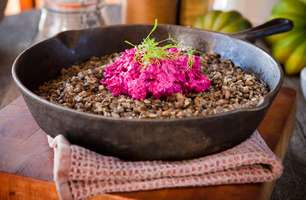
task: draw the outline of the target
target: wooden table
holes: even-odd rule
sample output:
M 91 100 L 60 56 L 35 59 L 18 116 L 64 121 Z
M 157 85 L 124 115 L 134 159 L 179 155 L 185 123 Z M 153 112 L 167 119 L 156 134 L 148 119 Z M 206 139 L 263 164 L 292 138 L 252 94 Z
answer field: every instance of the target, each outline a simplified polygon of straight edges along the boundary
M 287 200 L 291 199 L 298 200 L 304 200 L 306 195 L 306 148 L 306 102 L 302 96 L 301 90 L 298 77 L 285 77 L 285 85 L 296 89 L 297 93 L 297 107 L 295 127 L 293 135 L 291 138 L 290 143 L 284 162 L 285 167 L 283 176 L 277 181 L 272 197 L 272 200 Z M 0 108 L 2 108 L 20 95 L 10 75 L 11 66 L 15 57 L 24 49 L 28 47 L 32 42 L 36 34 L 39 14 L 38 10 L 37 11 L 26 12 L 22 14 L 5 18 L 0 24 Z M 27 170 L 23 168 L 13 170 L 21 172 Z M 31 165 L 31 164 L 23 160 L 21 161 L 26 165 Z M 35 155 L 37 159 L 42 159 L 36 156 L 38 155 Z M 33 176 L 38 174 L 33 172 Z
M 0 172 L 0 200 L 13 199 L 36 199 L 49 200 L 58 199 L 52 179 L 53 156 L 52 151 L 48 146 L 45 133 L 37 126 L 27 108 L 22 98 L 19 98 L 1 111 L 0 112 Z M 229 185 L 219 186 L 171 189 L 169 189 L 142 192 L 120 193 L 113 196 L 101 196 L 93 199 L 111 199 L 119 197 L 127 197 L 135 199 L 207 199 L 213 198 L 216 199 L 259 199 L 257 200 L 269 199 L 273 187 L 273 183 L 259 183 L 257 184 Z M 296 102 L 295 91 L 287 88 L 283 88 L 277 97 L 259 128 L 260 132 L 270 148 L 281 158 L 283 158 L 287 149 L 288 141 L 293 129 Z

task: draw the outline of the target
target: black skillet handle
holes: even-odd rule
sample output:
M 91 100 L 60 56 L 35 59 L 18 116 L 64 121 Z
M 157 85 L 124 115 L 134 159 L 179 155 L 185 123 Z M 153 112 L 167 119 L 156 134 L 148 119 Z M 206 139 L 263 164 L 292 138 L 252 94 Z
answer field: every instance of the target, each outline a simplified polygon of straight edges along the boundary
M 263 24 L 247 30 L 233 34 L 231 36 L 236 38 L 253 42 L 258 39 L 275 34 L 290 31 L 293 27 L 293 23 L 291 20 L 282 18 L 275 18 L 277 19 L 273 19 Z

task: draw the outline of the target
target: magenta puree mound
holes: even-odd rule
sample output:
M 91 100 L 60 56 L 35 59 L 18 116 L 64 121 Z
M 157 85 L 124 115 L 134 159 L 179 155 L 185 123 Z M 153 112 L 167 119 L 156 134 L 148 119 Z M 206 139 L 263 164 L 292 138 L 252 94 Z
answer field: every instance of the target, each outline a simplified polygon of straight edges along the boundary
M 169 55 L 167 59 L 157 59 L 144 66 L 134 58 L 136 50 L 134 47 L 133 49 L 129 49 L 124 52 L 112 63 L 105 67 L 104 74 L 104 79 L 100 82 L 105 85 L 110 92 L 115 96 L 122 95 L 120 94 L 128 95 L 132 98 L 142 100 L 151 95 L 156 98 L 159 98 L 163 96 L 168 96 L 177 93 L 203 92 L 210 87 L 210 81 L 201 69 L 201 56 L 193 55 L 191 57 L 177 48 L 173 48 L 169 49 Z

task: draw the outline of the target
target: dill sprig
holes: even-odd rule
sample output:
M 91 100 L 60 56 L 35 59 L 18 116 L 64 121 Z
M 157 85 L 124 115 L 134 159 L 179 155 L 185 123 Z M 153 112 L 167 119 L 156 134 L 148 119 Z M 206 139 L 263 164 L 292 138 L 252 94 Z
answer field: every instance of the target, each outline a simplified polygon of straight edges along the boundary
M 158 26 L 158 22 L 155 18 L 155 22 L 153 27 L 149 33 L 146 38 L 144 38 L 141 44 L 137 45 L 134 44 L 128 41 L 124 42 L 136 48 L 135 59 L 145 66 L 146 66 L 152 63 L 152 61 L 163 59 L 168 59 L 173 58 L 168 50 L 171 48 L 180 48 L 181 46 L 178 41 L 177 41 L 169 35 L 170 36 L 166 39 L 161 41 L 156 41 L 156 39 L 151 37 L 151 36 L 156 30 Z M 189 48 L 184 47 L 186 48 L 186 52 L 188 56 L 188 68 L 192 68 L 194 61 L 193 56 L 196 51 L 195 49 L 188 47 Z M 165 43 L 167 42 L 167 44 L 163 45 L 160 44 Z

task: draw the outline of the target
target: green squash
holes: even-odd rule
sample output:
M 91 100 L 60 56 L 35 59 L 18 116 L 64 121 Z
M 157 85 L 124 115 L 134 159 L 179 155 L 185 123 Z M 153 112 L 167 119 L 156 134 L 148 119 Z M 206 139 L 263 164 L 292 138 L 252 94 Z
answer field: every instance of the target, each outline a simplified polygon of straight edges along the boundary
M 303 67 L 306 67 L 306 0 L 281 0 L 273 7 L 272 12 L 271 19 L 278 18 L 288 18 L 294 22 L 294 29 L 289 32 L 275 35 L 267 38 L 268 42 L 270 42 L 272 49 L 272 54 L 278 61 L 284 65 L 284 69 L 287 75 L 291 75 L 299 73 Z
M 213 11 L 209 11 L 206 15 L 200 16 L 196 19 L 194 23 L 194 27 L 197 28 L 219 32 L 228 33 L 233 33 L 241 31 L 252 27 L 251 23 L 242 16 L 239 12 L 235 11 L 227 11 L 211 10 Z

